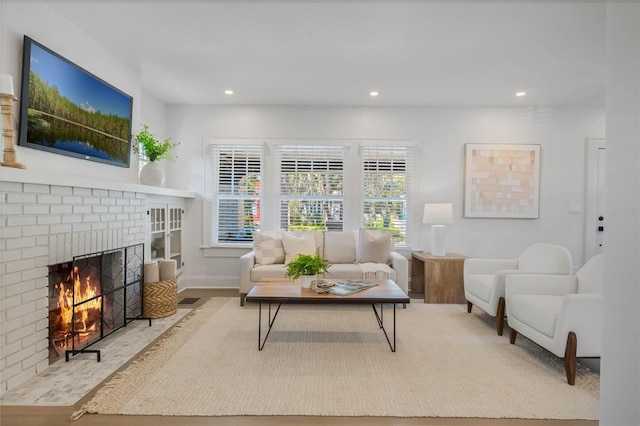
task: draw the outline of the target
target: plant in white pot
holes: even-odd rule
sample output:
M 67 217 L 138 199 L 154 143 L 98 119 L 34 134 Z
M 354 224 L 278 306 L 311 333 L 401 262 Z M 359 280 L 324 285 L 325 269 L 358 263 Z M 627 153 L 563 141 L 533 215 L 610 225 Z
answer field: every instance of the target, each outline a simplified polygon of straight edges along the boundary
M 164 182 L 164 174 L 158 163 L 159 160 L 165 159 L 171 161 L 175 161 L 173 156 L 172 151 L 179 143 L 172 143 L 170 138 L 161 141 L 153 134 L 149 130 L 149 125 L 143 124 L 143 128 L 135 137 L 136 143 L 133 147 L 134 152 L 142 155 L 150 161 L 140 170 L 139 180 L 143 184 L 157 186 L 162 186 Z
M 321 257 L 318 250 L 315 255 L 299 254 L 294 260 L 287 264 L 285 275 L 288 279 L 295 280 L 302 277 L 302 287 L 310 287 L 312 281 L 316 279 L 317 275 L 328 271 L 328 269 L 331 265 L 331 263 Z

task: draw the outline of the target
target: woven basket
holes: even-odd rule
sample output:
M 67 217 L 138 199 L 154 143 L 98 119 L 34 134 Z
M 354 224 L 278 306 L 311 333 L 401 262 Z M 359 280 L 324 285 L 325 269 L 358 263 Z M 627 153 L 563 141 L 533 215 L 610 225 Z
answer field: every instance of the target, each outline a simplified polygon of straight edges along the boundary
M 174 279 L 143 284 L 143 316 L 147 318 L 163 318 L 177 313 L 177 278 Z

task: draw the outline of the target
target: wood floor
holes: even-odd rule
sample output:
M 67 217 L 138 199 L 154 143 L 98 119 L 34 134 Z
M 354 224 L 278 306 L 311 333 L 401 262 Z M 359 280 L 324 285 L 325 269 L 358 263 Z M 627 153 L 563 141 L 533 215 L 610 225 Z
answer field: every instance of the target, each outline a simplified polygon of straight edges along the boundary
M 59 426 L 63 425 L 84 426 L 122 426 L 126 425 L 147 426 L 288 426 L 297 426 L 302 425 L 309 426 L 332 425 L 363 426 L 404 426 L 443 425 L 466 426 L 596 426 L 598 421 L 580 421 L 576 420 L 566 421 L 538 420 L 503 419 L 411 418 L 352 417 L 338 417 L 280 416 L 258 417 L 253 416 L 231 417 L 175 417 L 141 416 L 93 415 L 85 415 L 78 420 L 73 422 L 68 419 L 73 410 L 61 408 L 28 408 L 2 407 L 0 422 L 1 426 Z
M 576 420 L 565 421 L 557 420 L 490 419 L 466 418 L 403 418 L 381 417 L 323 417 L 299 416 L 184 417 L 138 416 L 103 415 L 93 415 L 87 414 L 75 421 L 70 420 L 70 415 L 92 396 L 88 395 L 74 407 L 54 407 L 0 406 L 0 426 L 60 426 L 64 425 L 85 426 L 122 426 L 126 425 L 145 426 L 256 426 L 296 426 L 304 424 L 308 426 L 331 425 L 366 426 L 429 426 L 433 425 L 452 426 L 590 426 L 597 426 L 598 421 Z M 193 307 L 204 302 L 207 298 L 215 296 L 237 296 L 237 291 L 188 290 L 180 293 L 179 300 L 186 298 L 200 298 Z

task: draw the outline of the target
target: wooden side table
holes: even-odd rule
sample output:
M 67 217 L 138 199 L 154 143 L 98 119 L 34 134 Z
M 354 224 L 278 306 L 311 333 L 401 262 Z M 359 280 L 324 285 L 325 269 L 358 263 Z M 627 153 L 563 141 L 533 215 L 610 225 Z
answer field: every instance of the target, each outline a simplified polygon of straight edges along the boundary
M 462 304 L 467 303 L 464 294 L 463 273 L 465 256 L 454 253 L 447 253 L 446 256 L 432 256 L 430 253 L 419 252 L 412 253 L 411 270 L 411 289 L 412 293 L 424 293 L 424 303 L 439 303 Z

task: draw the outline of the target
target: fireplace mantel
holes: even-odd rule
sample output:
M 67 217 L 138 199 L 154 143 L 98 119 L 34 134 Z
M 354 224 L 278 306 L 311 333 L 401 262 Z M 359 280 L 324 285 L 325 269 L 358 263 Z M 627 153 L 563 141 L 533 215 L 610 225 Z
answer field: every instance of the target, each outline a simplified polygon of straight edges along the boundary
M 54 175 L 35 172 L 22 169 L 6 168 L 0 168 L 0 181 L 50 185 L 99 189 L 143 193 L 148 194 L 179 197 L 182 198 L 192 199 L 196 196 L 194 192 L 168 188 L 150 186 L 133 183 L 96 179 L 58 174 Z

